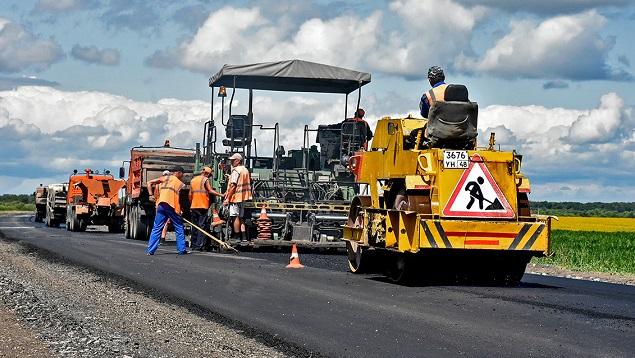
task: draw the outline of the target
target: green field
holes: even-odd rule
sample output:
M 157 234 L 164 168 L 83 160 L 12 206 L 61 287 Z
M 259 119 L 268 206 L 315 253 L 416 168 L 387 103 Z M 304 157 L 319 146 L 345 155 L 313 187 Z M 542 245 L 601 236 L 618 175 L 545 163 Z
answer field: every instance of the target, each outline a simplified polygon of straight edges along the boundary
M 555 256 L 531 260 L 536 263 L 552 265 L 578 271 L 603 272 L 625 274 L 635 274 L 635 232 L 610 232 L 553 230 L 552 235 L 552 251 Z
M 35 207 L 34 201 L 34 197 L 32 195 L 24 194 L 17 195 L 11 194 L 0 195 L 0 211 L 34 211 Z

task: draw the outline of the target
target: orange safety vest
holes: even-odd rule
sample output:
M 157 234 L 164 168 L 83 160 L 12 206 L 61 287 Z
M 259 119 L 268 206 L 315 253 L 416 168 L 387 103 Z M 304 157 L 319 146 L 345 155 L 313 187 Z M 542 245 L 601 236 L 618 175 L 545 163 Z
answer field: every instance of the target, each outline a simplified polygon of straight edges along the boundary
M 241 165 L 234 168 L 233 171 L 237 171 L 239 175 L 236 185 L 236 189 L 230 200 L 231 203 L 238 203 L 253 199 L 252 194 L 250 177 L 250 173 L 246 167 Z
M 209 193 L 205 188 L 205 184 L 208 180 L 208 178 L 202 175 L 200 175 L 193 178 L 190 184 L 192 194 L 191 209 L 208 209 L 210 205 Z
M 179 197 L 179 193 L 182 188 L 184 184 L 176 177 L 172 175 L 168 175 L 166 180 L 160 184 L 159 191 L 159 199 L 156 204 L 165 203 L 169 205 L 174 209 L 176 213 L 180 214 L 181 212 Z
M 425 93 L 426 97 L 427 97 L 429 106 L 430 106 L 431 108 L 435 101 L 436 102 L 443 102 L 444 100 L 445 91 L 448 85 L 449 84 L 443 84 L 433 88 L 429 91 Z M 433 97 L 432 99 L 431 92 L 434 94 L 434 99 Z

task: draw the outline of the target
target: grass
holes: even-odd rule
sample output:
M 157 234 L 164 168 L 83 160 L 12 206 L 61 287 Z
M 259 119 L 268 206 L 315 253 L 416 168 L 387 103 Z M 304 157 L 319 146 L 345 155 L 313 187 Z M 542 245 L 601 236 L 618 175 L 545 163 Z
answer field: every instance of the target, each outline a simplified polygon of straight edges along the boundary
M 585 231 L 606 232 L 635 232 L 635 218 L 618 218 L 596 217 L 559 217 L 559 221 L 552 221 L 552 229 L 557 230 Z
M 539 258 L 534 263 L 553 265 L 577 271 L 600 272 L 627 274 L 635 274 L 635 230 L 628 232 L 607 232 L 585 231 L 553 230 L 552 235 L 552 252 L 556 253 L 553 257 Z
M 35 204 L 30 203 L 12 202 L 2 202 L 4 203 L 0 203 L 0 212 L 5 211 L 34 211 L 35 209 Z

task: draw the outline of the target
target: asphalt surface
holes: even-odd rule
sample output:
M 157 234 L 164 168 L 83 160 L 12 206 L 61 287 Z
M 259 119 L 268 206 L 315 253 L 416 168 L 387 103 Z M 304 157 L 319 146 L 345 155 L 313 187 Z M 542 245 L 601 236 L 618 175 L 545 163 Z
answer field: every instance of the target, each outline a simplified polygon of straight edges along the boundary
M 532 275 L 525 275 L 520 287 L 429 286 L 409 287 L 392 284 L 375 275 L 354 275 L 346 272 L 345 256 L 335 255 L 299 254 L 306 268 L 301 270 L 284 269 L 289 257 L 287 253 L 251 253 L 238 255 L 206 253 L 177 256 L 175 246 L 164 246 L 153 256 L 144 256 L 145 243 L 127 240 L 120 235 L 99 232 L 71 233 L 62 228 L 52 229 L 32 222 L 32 217 L 0 216 L 0 236 L 30 244 L 70 262 L 133 282 L 140 286 L 175 299 L 185 306 L 194 305 L 303 349 L 307 352 L 330 356 L 371 357 L 468 356 L 580 356 L 633 357 L 635 353 L 635 287 L 596 282 Z

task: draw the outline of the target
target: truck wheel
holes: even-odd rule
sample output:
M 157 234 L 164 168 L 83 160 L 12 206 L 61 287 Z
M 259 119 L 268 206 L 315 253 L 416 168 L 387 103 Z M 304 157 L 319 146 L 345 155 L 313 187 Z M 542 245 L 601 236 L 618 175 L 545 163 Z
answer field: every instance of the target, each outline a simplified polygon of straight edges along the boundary
M 84 218 L 80 218 L 78 219 L 79 225 L 78 231 L 81 232 L 82 232 L 86 231 L 87 227 L 88 224 L 86 219 Z
M 128 208 L 127 207 L 125 213 L 126 211 L 124 222 L 124 235 L 126 239 L 131 239 L 131 230 L 130 209 Z
M 133 207 L 134 213 L 133 236 L 135 240 L 147 240 L 148 232 L 148 226 L 146 221 L 148 216 L 142 215 L 140 206 Z
M 79 220 L 75 212 L 73 211 L 71 215 L 70 222 L 71 220 L 71 231 L 74 232 L 79 232 L 81 228 Z

